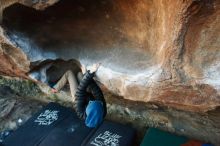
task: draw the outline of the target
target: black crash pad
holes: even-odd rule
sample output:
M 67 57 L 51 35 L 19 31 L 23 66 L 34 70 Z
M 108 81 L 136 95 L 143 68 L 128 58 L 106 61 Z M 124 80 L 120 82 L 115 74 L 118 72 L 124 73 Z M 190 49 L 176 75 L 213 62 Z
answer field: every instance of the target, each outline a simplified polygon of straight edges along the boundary
M 37 146 L 49 133 L 55 127 L 66 118 L 68 117 L 71 112 L 69 109 L 59 105 L 59 104 L 54 103 L 50 103 L 27 121 L 27 122 L 6 138 L 3 143 L 6 146 Z
M 83 121 L 78 119 L 78 118 L 75 113 L 72 113 L 71 115 L 62 122 L 62 124 L 57 125 L 49 134 L 40 144 L 39 146 L 76 146 L 80 146 L 84 140 L 88 137 L 88 135 L 94 131 L 95 129 L 90 128 L 86 127 Z
M 88 142 L 86 142 L 85 146 L 133 146 L 134 139 L 135 135 L 135 133 L 134 129 L 129 126 L 126 126 L 121 124 L 108 121 L 104 121 L 102 124 L 93 135 Z
M 77 117 L 76 113 L 72 110 L 59 105 L 55 103 L 50 103 L 39 112 L 32 117 L 27 122 L 6 138 L 4 142 L 4 146 L 114 146 L 112 145 L 119 146 L 132 146 L 134 137 L 134 131 L 131 127 L 116 123 L 108 121 L 104 121 L 99 127 L 95 128 L 89 128 L 85 126 L 84 122 Z

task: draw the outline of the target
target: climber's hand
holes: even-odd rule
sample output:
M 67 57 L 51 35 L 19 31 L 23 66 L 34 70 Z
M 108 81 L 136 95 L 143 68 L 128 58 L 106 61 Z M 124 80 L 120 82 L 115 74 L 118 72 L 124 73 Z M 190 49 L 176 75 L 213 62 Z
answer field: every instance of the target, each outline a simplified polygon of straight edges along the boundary
M 53 88 L 51 90 L 52 93 L 57 93 L 59 91 Z
M 89 70 L 90 70 L 90 73 L 93 73 L 97 71 L 101 64 L 102 63 L 96 63 L 98 64 L 93 64 Z

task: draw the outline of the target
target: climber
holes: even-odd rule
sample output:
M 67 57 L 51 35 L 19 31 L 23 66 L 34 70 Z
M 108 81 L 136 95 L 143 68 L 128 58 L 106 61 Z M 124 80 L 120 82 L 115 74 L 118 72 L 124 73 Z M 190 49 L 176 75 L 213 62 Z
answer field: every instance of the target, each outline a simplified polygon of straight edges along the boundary
M 79 81 L 79 85 L 78 86 L 77 80 L 73 73 L 70 70 L 66 72 L 63 76 L 52 89 L 52 92 L 56 93 L 57 92 L 66 84 L 67 80 L 69 81 L 72 96 L 74 96 L 73 94 L 75 94 L 75 107 L 76 112 L 80 119 L 84 119 L 85 121 L 86 126 L 91 127 L 97 127 L 102 121 L 106 114 L 106 104 L 103 93 L 102 92 L 100 88 L 93 79 L 94 76 L 100 65 L 101 64 L 95 64 L 87 71 L 85 66 L 82 65 L 81 69 L 83 73 L 79 72 L 77 76 L 77 77 Z
M 97 127 L 102 121 L 106 114 L 106 104 L 103 93 L 102 92 L 100 88 L 93 79 L 94 76 L 100 65 L 101 64 L 94 64 L 88 71 L 85 66 L 81 65 L 82 74 L 80 71 L 77 75 L 77 77 L 75 77 L 72 71 L 68 70 L 61 78 L 52 88 L 51 90 L 53 93 L 57 93 L 67 82 L 68 81 L 70 85 L 70 89 L 72 97 L 73 97 L 74 105 L 75 110 L 80 119 L 84 119 L 85 121 L 86 126 L 91 127 Z M 39 79 L 40 78 L 35 78 L 35 80 Z

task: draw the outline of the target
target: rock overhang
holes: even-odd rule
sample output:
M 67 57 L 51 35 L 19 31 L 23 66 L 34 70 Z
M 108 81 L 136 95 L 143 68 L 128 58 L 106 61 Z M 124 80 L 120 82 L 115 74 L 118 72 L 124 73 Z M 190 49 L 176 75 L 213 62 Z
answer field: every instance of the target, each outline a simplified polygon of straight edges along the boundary
M 218 48 L 219 40 L 219 1 L 171 1 L 167 2 L 160 0 L 148 1 L 140 0 L 136 1 L 132 0 L 113 1 L 109 0 L 92 2 L 88 1 L 76 1 L 64 0 L 42 11 L 38 11 L 19 5 L 14 5 L 4 10 L 3 21 L 4 35 L 14 48 L 20 48 L 21 53 L 26 54 L 26 58 L 21 62 L 17 64 L 19 70 L 26 61 L 26 65 L 23 70 L 24 74 L 29 71 L 29 65 L 50 59 L 54 60 L 59 59 L 67 60 L 72 59 L 76 59 L 81 63 L 87 65 L 97 62 L 103 63 L 97 74 L 99 81 L 111 91 L 127 99 L 145 102 L 154 102 L 184 110 L 197 111 L 205 111 L 213 109 L 220 105 L 219 92 L 219 85 L 220 73 L 218 69 L 220 52 Z M 198 40 L 195 43 L 193 40 L 196 36 Z M 13 60 L 16 55 L 10 55 Z M 204 24 L 199 27 L 197 29 L 198 24 Z M 6 74 L 13 74 L 13 72 L 7 72 Z M 201 16 L 205 17 L 200 19 Z

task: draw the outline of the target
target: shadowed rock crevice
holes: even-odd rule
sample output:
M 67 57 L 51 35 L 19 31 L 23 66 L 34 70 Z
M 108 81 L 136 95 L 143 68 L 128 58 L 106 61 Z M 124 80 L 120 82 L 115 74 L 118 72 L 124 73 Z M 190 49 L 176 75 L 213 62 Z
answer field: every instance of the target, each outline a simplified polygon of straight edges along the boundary
M 51 83 L 55 84 L 63 75 L 66 71 L 71 70 L 75 75 L 76 77 L 78 72 L 81 72 L 80 66 L 81 68 L 81 66 L 79 62 L 75 60 L 70 60 L 66 61 L 61 59 L 56 59 L 58 60 L 47 60 L 40 62 L 35 62 L 31 63 L 30 71 L 29 74 L 34 73 L 32 72 L 37 72 L 41 74 L 40 76 L 45 78 L 44 80 L 46 84 Z M 41 70 L 40 72 L 38 71 Z

